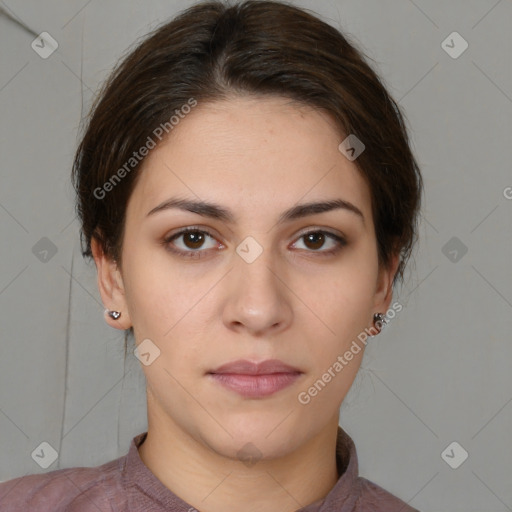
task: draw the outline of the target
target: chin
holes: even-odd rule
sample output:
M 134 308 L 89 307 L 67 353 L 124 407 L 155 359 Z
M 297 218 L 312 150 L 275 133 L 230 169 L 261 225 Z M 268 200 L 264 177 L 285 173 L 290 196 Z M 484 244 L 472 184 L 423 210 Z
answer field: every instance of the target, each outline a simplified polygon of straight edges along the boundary
M 222 456 L 247 462 L 246 466 L 252 466 L 251 461 L 262 459 L 268 460 L 285 456 L 297 448 L 305 434 L 291 421 L 283 421 L 287 414 L 262 414 L 260 410 L 253 413 L 240 414 L 235 418 L 229 419 L 225 418 L 221 423 L 231 436 L 225 433 L 220 437 L 217 432 L 210 429 L 206 433 L 202 433 L 202 437 L 213 450 Z

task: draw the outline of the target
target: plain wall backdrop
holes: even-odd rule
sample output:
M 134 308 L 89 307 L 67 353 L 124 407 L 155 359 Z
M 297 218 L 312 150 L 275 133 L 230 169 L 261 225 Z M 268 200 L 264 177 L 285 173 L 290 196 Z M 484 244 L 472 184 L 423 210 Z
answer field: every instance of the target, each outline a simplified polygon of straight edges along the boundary
M 404 285 L 393 298 L 405 306 L 381 335 L 369 341 L 361 369 L 341 409 L 340 423 L 356 442 L 361 474 L 423 511 L 499 512 L 512 510 L 512 281 L 512 59 L 512 3 L 508 0 L 303 0 L 295 4 L 312 10 L 350 37 L 364 52 L 406 114 L 412 142 L 426 184 L 419 239 Z M 0 7 L 38 33 L 47 32 L 58 42 L 58 49 L 45 59 L 31 45 L 35 37 L 4 17 L 0 18 L 0 116 L 1 122 L 0 221 L 0 481 L 18 476 L 74 466 L 96 466 L 125 454 L 132 437 L 147 428 L 144 376 L 132 348 L 124 361 L 123 333 L 105 325 L 94 264 L 81 259 L 70 172 L 81 116 L 87 112 L 95 92 L 133 42 L 194 2 L 187 1 L 79 0 L 58 1 L 4 0 Z M 38 466 L 30 454 L 45 441 L 59 453 L 55 462 L 45 470 Z

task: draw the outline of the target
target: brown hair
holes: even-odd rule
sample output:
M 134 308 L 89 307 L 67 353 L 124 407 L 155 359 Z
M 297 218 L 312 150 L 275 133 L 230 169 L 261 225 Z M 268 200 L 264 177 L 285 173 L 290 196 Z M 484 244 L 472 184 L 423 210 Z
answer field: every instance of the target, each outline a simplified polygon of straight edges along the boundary
M 219 0 L 197 3 L 151 33 L 122 60 L 105 83 L 92 108 L 83 137 L 77 149 L 73 167 L 73 182 L 78 195 L 77 212 L 81 221 L 82 254 L 91 258 L 91 237 L 97 238 L 105 253 L 120 264 L 126 206 L 135 184 L 140 163 L 132 161 L 132 170 L 125 165 L 159 126 L 169 126 L 169 119 L 191 100 L 205 102 L 227 99 L 234 94 L 277 95 L 326 111 L 332 116 L 343 133 L 356 135 L 366 147 L 355 161 L 370 189 L 380 265 L 388 265 L 392 255 L 400 252 L 400 263 L 393 281 L 403 280 L 404 269 L 417 238 L 417 227 L 423 184 L 419 168 L 410 148 L 403 114 L 376 74 L 365 61 L 367 57 L 334 28 L 307 11 L 279 1 L 249 0 L 230 5 Z M 124 167 L 125 171 L 105 195 L 97 192 Z

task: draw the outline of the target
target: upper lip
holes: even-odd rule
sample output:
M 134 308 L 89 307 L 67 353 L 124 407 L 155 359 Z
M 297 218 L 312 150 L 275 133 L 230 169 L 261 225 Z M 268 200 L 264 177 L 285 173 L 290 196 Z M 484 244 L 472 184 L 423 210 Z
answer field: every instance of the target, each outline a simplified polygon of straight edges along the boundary
M 238 360 L 230 362 L 220 366 L 214 370 L 208 372 L 208 373 L 219 374 L 234 374 L 257 375 L 280 373 L 302 373 L 300 370 L 277 359 L 270 359 L 258 363 L 247 360 Z

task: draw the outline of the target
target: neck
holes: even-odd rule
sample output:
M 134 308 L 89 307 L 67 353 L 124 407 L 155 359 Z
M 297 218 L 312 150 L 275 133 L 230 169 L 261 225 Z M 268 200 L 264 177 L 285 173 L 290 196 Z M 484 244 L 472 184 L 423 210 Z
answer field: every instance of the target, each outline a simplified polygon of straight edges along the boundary
M 338 421 L 338 414 L 316 435 L 309 439 L 293 452 L 279 458 L 258 460 L 255 464 L 249 465 L 217 453 L 201 439 L 196 439 L 168 418 L 158 417 L 148 413 L 148 435 L 138 450 L 142 461 L 163 484 L 181 499 L 202 512 L 223 512 L 227 510 L 243 510 L 249 512 L 272 512 L 295 511 L 325 497 L 336 483 L 339 478 L 336 461 L 336 444 Z

